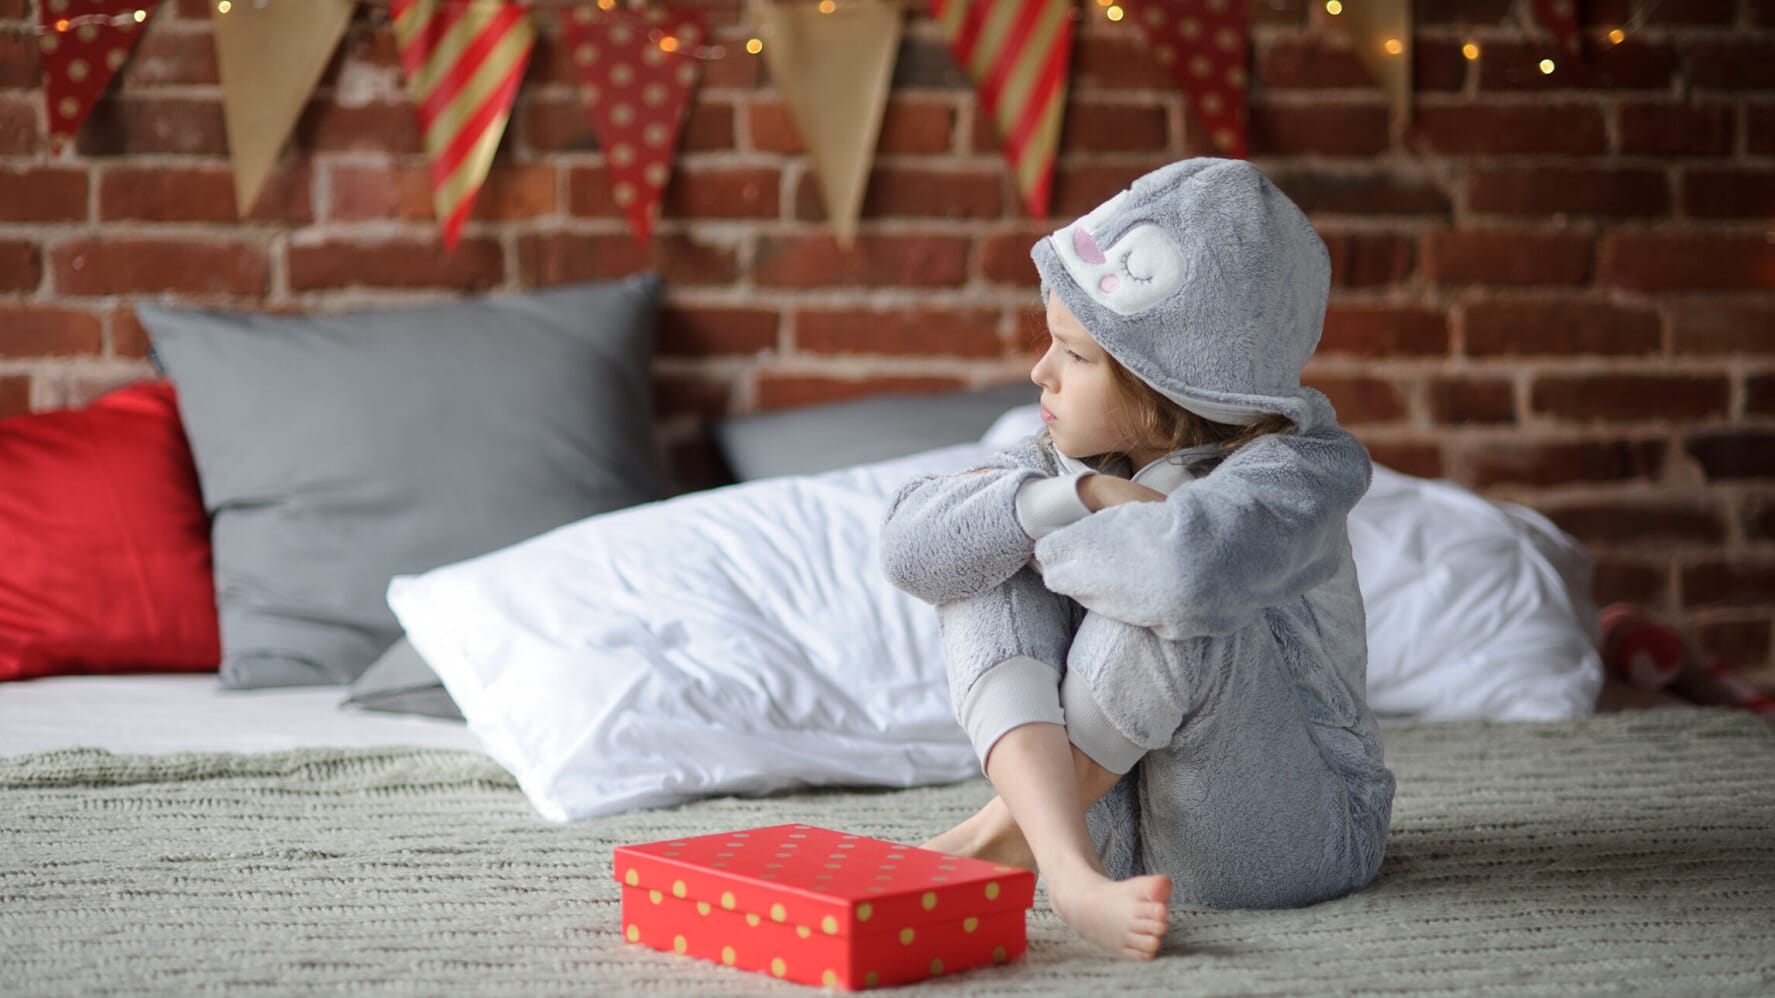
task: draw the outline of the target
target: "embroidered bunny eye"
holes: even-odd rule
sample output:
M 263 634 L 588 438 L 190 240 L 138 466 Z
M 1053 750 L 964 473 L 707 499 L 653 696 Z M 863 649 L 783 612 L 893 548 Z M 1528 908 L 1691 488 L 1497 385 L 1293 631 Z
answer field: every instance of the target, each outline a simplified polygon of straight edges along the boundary
M 1133 273 L 1128 264 L 1133 252 L 1129 250 L 1121 255 L 1118 265 L 1121 272 L 1136 283 L 1145 284 L 1151 284 L 1155 278 L 1150 275 L 1144 276 Z

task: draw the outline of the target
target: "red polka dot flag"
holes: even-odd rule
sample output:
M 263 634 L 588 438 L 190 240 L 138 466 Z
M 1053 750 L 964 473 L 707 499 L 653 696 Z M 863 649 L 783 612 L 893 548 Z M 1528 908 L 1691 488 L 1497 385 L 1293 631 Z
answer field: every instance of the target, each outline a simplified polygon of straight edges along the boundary
M 72 138 L 117 71 L 127 59 L 147 17 L 156 10 L 159 0 L 42 0 L 38 5 L 39 23 L 44 32 L 39 35 L 49 134 L 57 149 Z M 83 16 L 108 16 L 119 24 L 74 23 Z M 136 11 L 142 11 L 142 22 L 135 19 Z
M 1576 0 L 1535 0 L 1534 9 L 1539 22 L 1554 35 L 1559 46 L 1573 53 L 1578 53 L 1580 46 L 1577 5 Z
M 1065 107 L 1074 13 L 1070 0 L 931 0 L 932 11 L 957 61 L 975 84 L 978 100 L 993 119 L 1027 211 L 1035 217 L 1046 216 L 1052 188 L 1052 175 Z
M 435 208 L 446 247 L 454 247 L 491 164 L 534 43 L 534 28 L 525 7 L 515 3 L 446 3 L 439 0 L 392 0 L 394 31 L 409 93 L 418 109 L 429 166 Z
M 1155 58 L 1172 73 L 1221 154 L 1244 159 L 1248 154 L 1246 125 L 1248 24 L 1245 0 L 1122 0 L 1131 20 L 1144 32 Z
M 678 137 L 690 95 L 699 80 L 700 64 L 693 54 L 709 35 L 705 19 L 691 12 L 654 9 L 640 15 L 602 14 L 583 7 L 564 26 L 571 62 L 583 83 L 594 128 L 602 148 L 614 200 L 625 215 L 638 242 L 648 243 L 664 188 L 670 178 Z

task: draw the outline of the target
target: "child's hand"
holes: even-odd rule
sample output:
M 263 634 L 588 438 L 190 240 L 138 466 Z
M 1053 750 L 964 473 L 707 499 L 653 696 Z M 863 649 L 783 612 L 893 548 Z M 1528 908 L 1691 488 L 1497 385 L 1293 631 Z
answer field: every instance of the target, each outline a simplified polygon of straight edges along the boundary
M 1111 475 L 1089 474 L 1082 479 L 1078 489 L 1080 498 L 1092 512 L 1129 502 L 1163 502 L 1166 498 L 1165 494 L 1146 486 Z

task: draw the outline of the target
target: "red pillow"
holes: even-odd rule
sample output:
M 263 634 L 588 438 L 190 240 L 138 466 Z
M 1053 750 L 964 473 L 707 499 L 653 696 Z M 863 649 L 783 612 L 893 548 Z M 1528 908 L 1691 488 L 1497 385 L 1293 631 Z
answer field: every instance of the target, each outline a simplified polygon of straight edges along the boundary
M 0 681 L 61 674 L 216 670 L 220 657 L 208 521 L 171 384 L 148 380 L 115 390 L 83 409 L 20 415 L 0 421 Z

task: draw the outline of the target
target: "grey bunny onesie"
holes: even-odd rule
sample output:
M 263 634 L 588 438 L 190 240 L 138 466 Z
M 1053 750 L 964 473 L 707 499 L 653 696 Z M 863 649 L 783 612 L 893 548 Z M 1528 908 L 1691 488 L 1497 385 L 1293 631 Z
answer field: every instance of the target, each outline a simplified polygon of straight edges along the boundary
M 1371 464 L 1362 444 L 1337 425 L 1329 401 L 1297 380 L 1318 341 L 1329 284 L 1328 255 L 1306 217 L 1256 169 L 1241 161 L 1194 159 L 1155 170 L 1080 220 L 1037 242 L 1033 254 L 1047 294 L 1057 294 L 1115 360 L 1176 403 L 1219 423 L 1250 423 L 1266 412 L 1287 415 L 1299 432 L 1266 435 L 1221 460 L 1210 447 L 1182 451 L 1138 470 L 1117 459 L 1089 464 L 1058 452 L 1044 433 L 1004 451 L 982 470 L 908 482 L 892 501 L 882 530 L 883 568 L 895 585 L 939 608 L 956 713 L 982 760 L 1006 730 L 1034 721 L 1063 723 L 1077 748 L 1123 778 L 1086 816 L 1109 875 L 1170 874 L 1174 902 L 1215 907 L 1292 907 L 1334 897 L 1367 884 L 1379 871 L 1395 787 L 1365 695 L 1366 631 L 1345 518 L 1368 486 Z M 1077 479 L 1092 472 L 1129 475 L 1168 497 L 1089 512 L 1077 495 Z

